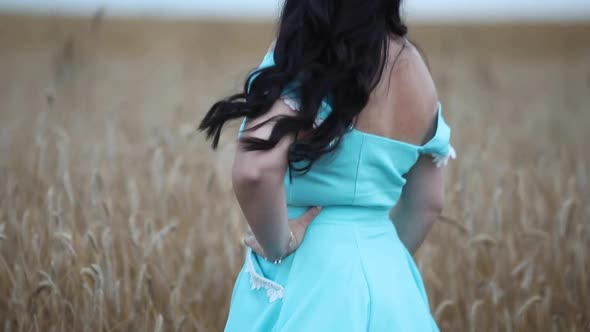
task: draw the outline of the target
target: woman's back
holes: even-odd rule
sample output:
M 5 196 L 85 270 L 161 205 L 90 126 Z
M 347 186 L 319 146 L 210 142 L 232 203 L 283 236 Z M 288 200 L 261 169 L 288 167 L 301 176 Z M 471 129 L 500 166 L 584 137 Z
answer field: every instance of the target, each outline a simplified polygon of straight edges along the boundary
M 379 82 L 371 94 L 369 101 L 366 106 L 356 118 L 355 128 L 362 131 L 417 145 L 421 145 L 432 136 L 435 126 L 435 116 L 438 105 L 438 99 L 435 86 L 428 68 L 419 52 L 414 45 L 404 38 L 391 39 L 389 46 L 388 57 Z
M 291 208 L 298 207 L 321 206 L 325 207 L 347 205 L 382 209 L 384 213 L 397 203 L 406 182 L 405 174 L 415 165 L 421 154 L 433 154 L 444 158 L 450 154 L 449 140 L 450 130 L 444 121 L 430 74 L 421 56 L 412 44 L 404 39 L 391 40 L 388 60 L 385 62 L 384 71 L 380 80 L 370 95 L 367 105 L 359 114 L 347 132 L 343 135 L 340 144 L 336 150 L 319 158 L 307 173 L 286 172 L 285 177 L 286 202 Z M 279 113 L 287 106 L 295 112 L 299 111 L 300 100 L 298 96 L 287 88 L 282 96 L 282 102 L 275 103 L 269 114 Z M 320 121 L 325 120 L 333 110 L 328 100 L 325 100 L 318 115 Z M 274 65 L 272 49 L 265 57 L 261 65 L 262 69 Z M 297 167 L 304 165 L 304 161 L 293 165 Z M 247 126 L 245 118 L 241 131 Z

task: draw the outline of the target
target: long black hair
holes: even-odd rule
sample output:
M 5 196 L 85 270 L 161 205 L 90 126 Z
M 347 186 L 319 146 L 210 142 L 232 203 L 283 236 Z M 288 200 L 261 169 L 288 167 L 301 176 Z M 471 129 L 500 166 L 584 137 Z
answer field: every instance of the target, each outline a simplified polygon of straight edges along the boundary
M 252 119 L 267 113 L 286 87 L 296 81 L 295 90 L 300 106 L 299 112 L 292 116 L 276 116 L 250 130 L 256 129 L 269 121 L 274 121 L 274 127 L 268 140 L 242 136 L 241 143 L 245 150 L 271 150 L 285 135 L 294 134 L 296 138 L 289 148 L 288 159 L 290 168 L 304 172 L 308 171 L 316 160 L 325 154 L 335 150 L 354 119 L 367 104 L 371 92 L 379 82 L 388 57 L 389 42 L 391 37 L 405 37 L 407 29 L 400 16 L 401 0 L 284 0 L 274 51 L 274 65 L 253 71 L 244 84 L 243 91 L 214 103 L 200 124 L 199 130 L 205 131 L 208 139 L 212 140 L 213 149 L 217 147 L 222 128 L 226 121 L 245 117 Z M 318 126 L 313 127 L 323 100 L 329 100 L 333 112 Z M 309 132 L 303 137 L 299 137 L 299 132 Z M 305 161 L 303 166 L 294 163 Z

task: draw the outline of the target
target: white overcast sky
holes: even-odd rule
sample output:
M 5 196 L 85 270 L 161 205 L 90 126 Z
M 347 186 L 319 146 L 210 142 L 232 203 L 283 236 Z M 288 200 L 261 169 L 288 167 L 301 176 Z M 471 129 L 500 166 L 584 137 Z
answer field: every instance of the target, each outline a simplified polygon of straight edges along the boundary
M 0 12 L 18 12 L 42 14 L 51 13 L 61 13 L 77 15 L 91 15 L 99 8 L 105 8 L 107 15 L 117 15 L 179 17 L 196 17 L 251 20 L 270 19 L 276 17 L 281 0 L 0 0 Z M 522 20 L 533 21 L 577 21 L 590 22 L 590 0 L 405 0 L 405 11 L 408 19 L 414 21 L 518 21 Z

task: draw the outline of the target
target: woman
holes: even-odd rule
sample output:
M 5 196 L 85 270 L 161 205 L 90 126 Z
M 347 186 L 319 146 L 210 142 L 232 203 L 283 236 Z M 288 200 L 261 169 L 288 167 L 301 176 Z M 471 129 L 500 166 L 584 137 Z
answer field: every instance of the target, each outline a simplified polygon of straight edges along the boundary
M 428 69 L 415 47 L 405 38 L 407 29 L 400 19 L 400 0 L 285 0 L 276 40 L 259 68 L 247 78 L 243 92 L 214 104 L 200 124 L 215 148 L 225 121 L 244 117 L 232 173 L 234 191 L 252 232 L 245 240 L 247 247 L 246 258 L 233 290 L 226 331 L 438 331 L 431 315 L 423 283 L 411 255 L 418 248 L 441 211 L 443 203 L 443 167 L 454 152 L 449 143 L 450 130 L 443 118 L 436 91 Z

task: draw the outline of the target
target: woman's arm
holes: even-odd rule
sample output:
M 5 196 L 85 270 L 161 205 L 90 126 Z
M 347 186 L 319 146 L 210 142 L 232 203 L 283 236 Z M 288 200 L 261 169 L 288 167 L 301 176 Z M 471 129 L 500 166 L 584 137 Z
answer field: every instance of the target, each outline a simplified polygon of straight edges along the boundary
M 286 198 L 284 184 L 284 177 L 287 167 L 287 149 L 294 139 L 292 135 L 284 136 L 274 149 L 263 151 L 245 151 L 239 142 L 232 169 L 232 182 L 237 199 L 255 237 L 264 252 L 265 256 L 272 260 L 279 258 L 285 254 L 288 247 L 291 235 L 291 231 L 289 227 L 286 206 Z M 278 99 L 268 113 L 258 118 L 249 120 L 245 128 L 246 130 L 277 115 L 289 115 L 294 112 L 286 105 Z M 250 137 L 265 139 L 269 137 L 273 127 L 272 121 L 255 130 L 243 132 L 241 138 Z
M 444 201 L 444 168 L 437 168 L 430 155 L 422 155 L 414 166 L 406 175 L 407 182 L 403 190 L 400 198 L 397 204 L 390 212 L 390 217 L 394 223 L 401 241 L 406 247 L 411 254 L 415 253 L 422 243 L 436 220 L 438 219 L 442 212 Z
M 284 176 L 288 166 L 288 148 L 294 140 L 294 135 L 285 135 L 273 149 L 262 151 L 246 151 L 241 144 L 241 139 L 250 137 L 268 140 L 275 123 L 271 121 L 254 130 L 248 130 L 276 116 L 295 115 L 295 112 L 279 98 L 267 113 L 258 118 L 247 121 L 239 141 L 232 169 L 232 180 L 234 191 L 243 212 L 254 235 L 244 238 L 244 243 L 260 255 L 273 261 L 291 253 L 298 248 L 302 241 L 307 228 L 320 211 L 321 207 L 312 207 L 304 214 L 293 220 L 288 221 L 284 183 Z M 274 48 L 275 40 L 269 46 L 269 53 Z
M 426 144 L 437 132 L 438 98 L 436 88 L 427 66 L 419 51 L 409 42 L 393 71 L 389 94 L 392 101 L 392 107 L 398 111 L 394 120 L 397 132 L 406 133 L 408 139 L 412 138 L 413 142 Z M 390 216 L 396 227 L 400 239 L 412 254 L 417 250 L 441 213 L 444 200 L 444 173 L 443 168 L 437 168 L 430 155 L 422 154 L 417 162 L 405 176 L 407 182 L 396 205 L 390 212 Z

